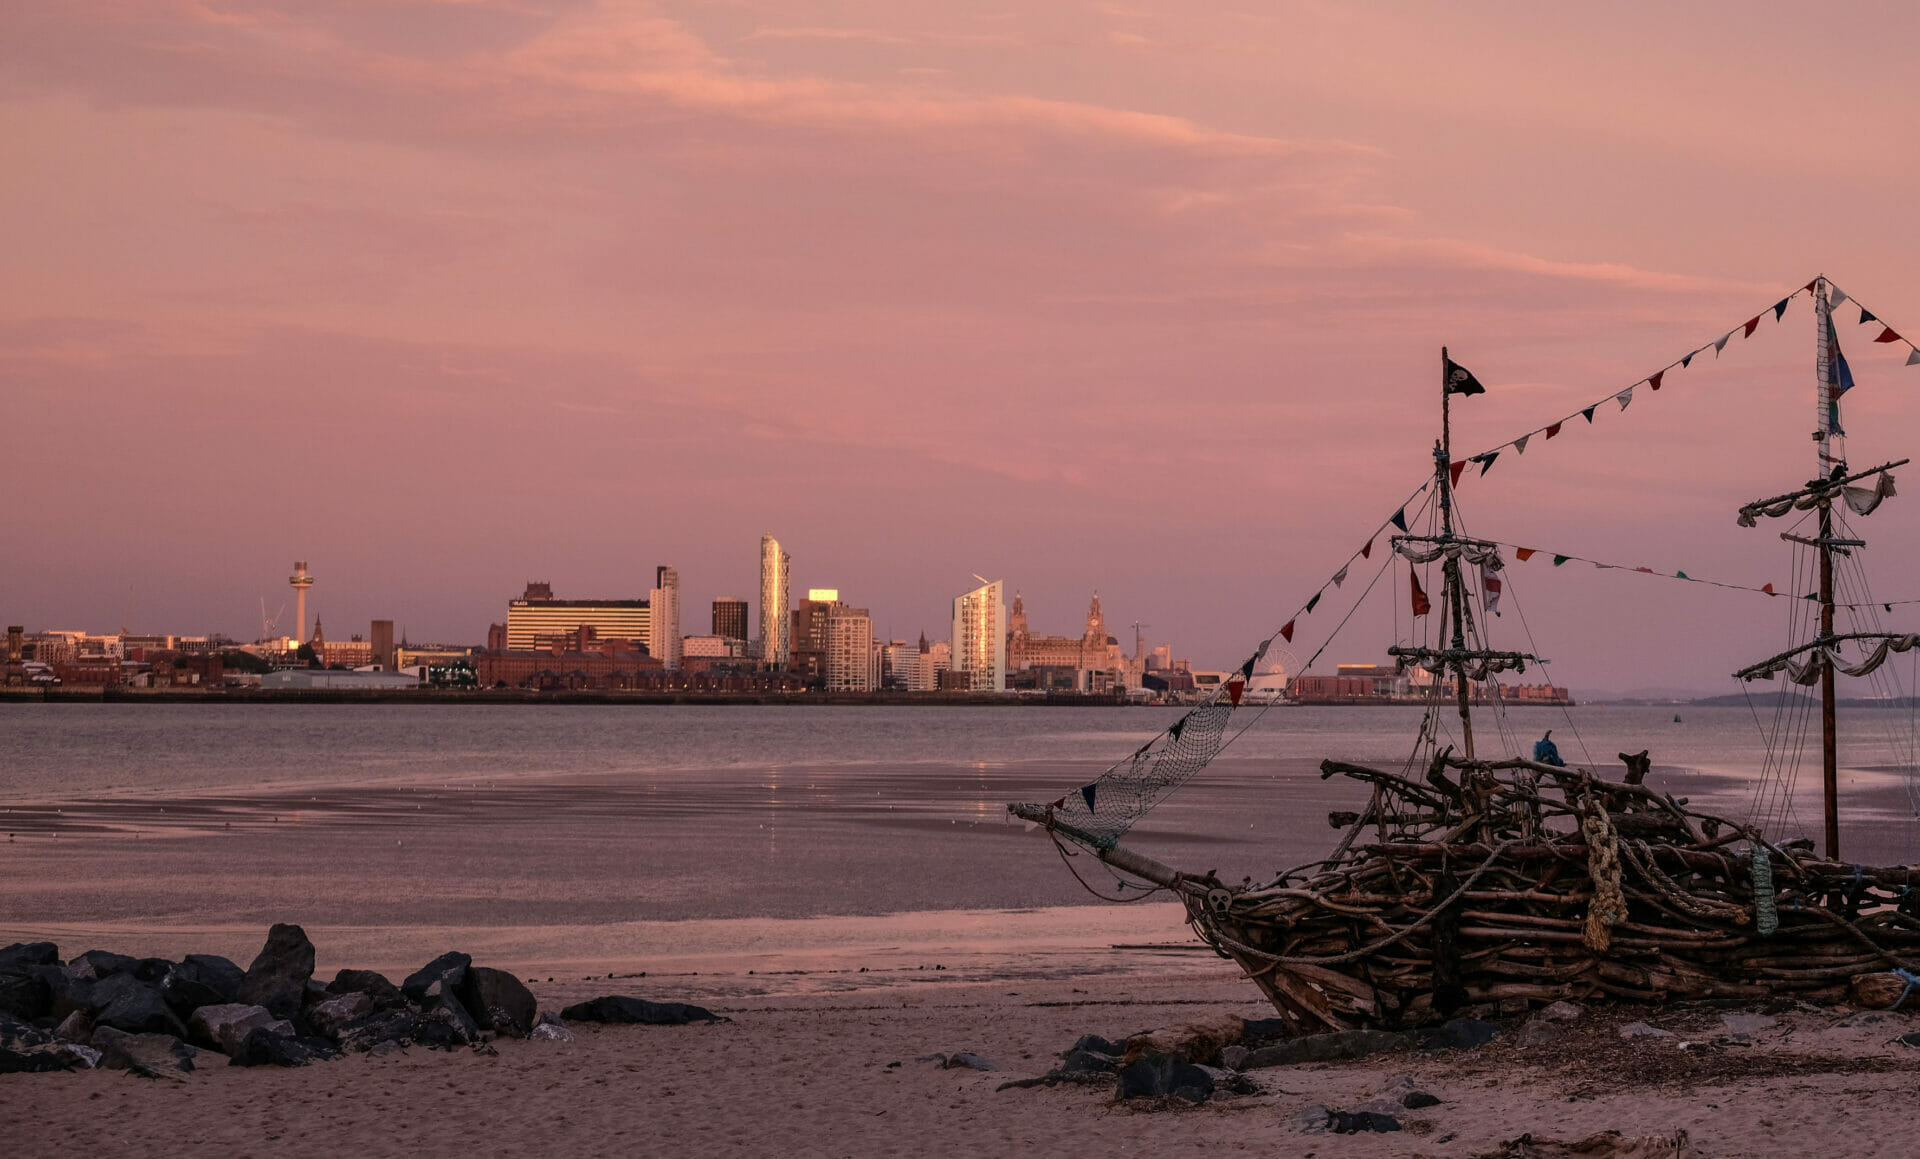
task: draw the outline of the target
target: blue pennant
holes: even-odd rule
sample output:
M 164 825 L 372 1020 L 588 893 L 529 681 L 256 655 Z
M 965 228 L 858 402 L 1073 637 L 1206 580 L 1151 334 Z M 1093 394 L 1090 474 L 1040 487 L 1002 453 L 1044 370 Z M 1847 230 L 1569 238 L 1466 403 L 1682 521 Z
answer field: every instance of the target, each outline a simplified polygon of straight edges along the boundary
M 1097 783 L 1088 783 L 1080 791 L 1086 802 L 1089 813 L 1093 813 L 1095 808 L 1095 801 L 1097 790 Z

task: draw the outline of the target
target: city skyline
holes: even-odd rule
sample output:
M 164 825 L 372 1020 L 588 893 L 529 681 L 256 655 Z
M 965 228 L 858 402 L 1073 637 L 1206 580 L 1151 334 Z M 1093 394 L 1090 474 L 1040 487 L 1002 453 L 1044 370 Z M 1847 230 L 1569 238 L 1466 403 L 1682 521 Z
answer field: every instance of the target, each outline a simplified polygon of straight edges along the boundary
M 1459 6 L 1444 19 L 1305 3 L 1197 12 L 1160 5 L 985 12 L 948 2 L 884 11 L 827 3 L 802 23 L 770 6 L 621 3 L 370 7 L 319 0 L 293 9 L 63 4 L 22 9 L 0 49 L 10 166 L 0 217 L 17 276 L 0 288 L 11 445 L 0 461 L 0 595 L 13 619 L 54 626 L 204 625 L 237 635 L 284 600 L 287 561 L 314 562 L 310 619 L 392 617 L 415 638 L 463 638 L 535 574 L 575 592 L 646 592 L 645 569 L 673 559 L 690 606 L 759 587 L 739 542 L 770 526 L 798 546 L 793 587 L 842 584 L 890 638 L 937 632 L 955 576 L 1006 575 L 1049 620 L 1074 613 L 1092 584 L 1206 666 L 1233 665 L 1304 602 L 1425 476 L 1442 344 L 1488 387 L 1454 412 L 1456 443 L 1477 450 L 1567 414 L 1730 332 L 1821 272 L 1903 332 L 1920 332 L 1919 240 L 1899 227 L 1916 173 L 1908 44 L 1920 12 L 1887 5 L 1846 18 L 1721 3 L 1576 12 Z M 1785 579 L 1781 546 L 1735 529 L 1731 512 L 1806 475 L 1814 341 L 1803 304 L 1635 400 L 1462 484 L 1468 526 L 1509 542 L 1756 586 Z M 1564 568 L 1512 579 L 1558 684 L 1620 688 L 1649 682 L 1715 690 L 1785 618 L 1762 598 Z M 1898 459 L 1920 443 L 1917 376 L 1848 309 L 1839 334 L 1860 385 L 1847 399 L 1855 458 Z M 1877 568 L 1920 575 L 1920 504 L 1894 502 L 1874 518 Z M 1378 659 L 1392 620 L 1363 612 L 1341 658 Z M 638 559 L 626 513 L 647 511 Z

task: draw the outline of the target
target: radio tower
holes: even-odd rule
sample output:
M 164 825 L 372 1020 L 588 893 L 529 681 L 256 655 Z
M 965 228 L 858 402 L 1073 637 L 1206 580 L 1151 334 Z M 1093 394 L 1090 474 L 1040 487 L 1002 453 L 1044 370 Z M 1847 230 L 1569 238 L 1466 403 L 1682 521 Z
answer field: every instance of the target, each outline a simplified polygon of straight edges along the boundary
M 296 622 L 296 643 L 306 642 L 306 609 L 308 589 L 315 583 L 315 579 L 308 573 L 306 561 L 297 561 L 294 565 L 294 575 L 290 577 L 289 582 L 296 594 L 297 617 Z

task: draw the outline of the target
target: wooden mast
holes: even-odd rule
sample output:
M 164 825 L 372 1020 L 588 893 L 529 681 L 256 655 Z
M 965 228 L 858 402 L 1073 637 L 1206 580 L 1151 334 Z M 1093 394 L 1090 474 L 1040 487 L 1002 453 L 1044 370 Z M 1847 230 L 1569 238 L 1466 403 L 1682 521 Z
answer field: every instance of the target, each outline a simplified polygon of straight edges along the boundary
M 1468 760 L 1474 759 L 1474 744 L 1470 711 L 1470 694 L 1465 656 L 1464 605 L 1458 556 L 1450 551 L 1442 560 L 1444 594 L 1443 616 L 1451 615 L 1451 648 L 1453 652 L 1458 710 L 1461 721 L 1464 753 Z M 1449 362 L 1447 348 L 1442 346 L 1442 399 L 1443 427 L 1442 438 L 1435 448 L 1435 477 L 1442 523 L 1442 540 L 1451 540 L 1453 536 L 1451 509 L 1450 448 L 1450 387 L 1447 368 Z
M 1817 398 L 1820 411 L 1817 432 L 1820 480 L 1841 479 L 1846 473 L 1843 449 L 1840 458 L 1835 458 L 1834 436 L 1844 436 L 1838 425 L 1827 339 L 1831 307 L 1824 278 L 1816 280 L 1815 293 Z M 1822 774 L 1825 852 L 1829 860 L 1840 860 L 1837 800 L 1837 723 L 1834 663 L 1826 662 L 1821 669 Z M 1819 635 L 1822 642 L 1832 640 L 1834 624 L 1832 496 L 1822 499 L 1818 509 L 1819 591 L 1820 614 Z

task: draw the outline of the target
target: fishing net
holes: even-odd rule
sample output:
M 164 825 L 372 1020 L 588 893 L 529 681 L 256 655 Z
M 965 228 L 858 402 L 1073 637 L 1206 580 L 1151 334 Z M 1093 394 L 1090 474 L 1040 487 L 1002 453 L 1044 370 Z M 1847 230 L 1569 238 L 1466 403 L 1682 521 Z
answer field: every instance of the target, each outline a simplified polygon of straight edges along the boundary
M 1085 786 L 1050 805 L 1057 821 L 1085 835 L 1101 847 L 1110 847 L 1165 796 L 1189 780 L 1215 758 L 1222 747 L 1227 724 L 1238 698 L 1223 690 L 1211 701 L 1198 707 Z

